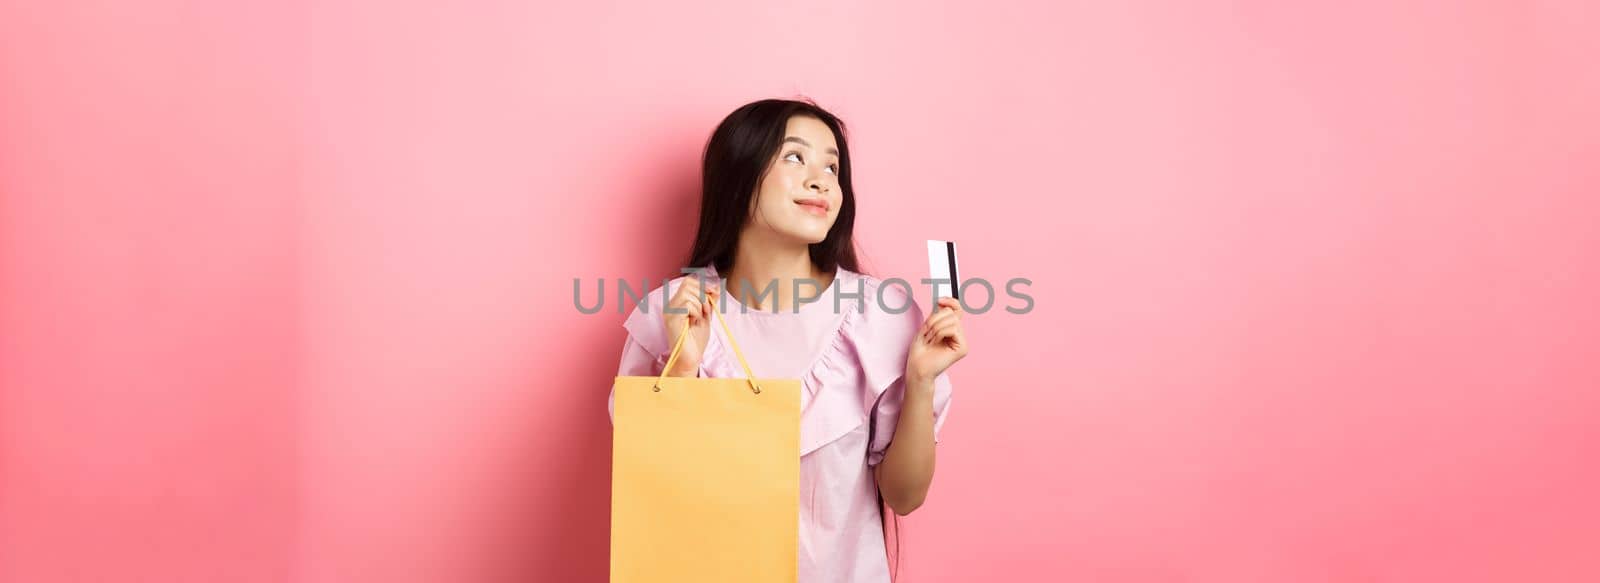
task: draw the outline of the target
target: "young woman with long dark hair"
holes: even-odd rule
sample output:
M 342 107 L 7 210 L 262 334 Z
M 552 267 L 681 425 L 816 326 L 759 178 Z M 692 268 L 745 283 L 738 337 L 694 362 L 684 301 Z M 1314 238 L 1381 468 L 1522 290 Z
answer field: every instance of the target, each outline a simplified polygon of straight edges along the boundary
M 799 582 L 805 583 L 888 582 L 891 578 L 886 541 L 890 514 L 907 515 L 923 503 L 934 475 L 936 439 L 951 400 L 948 368 L 968 353 L 959 301 L 944 297 L 925 320 L 909 286 L 888 285 L 860 270 L 852 238 L 856 205 L 843 123 L 832 114 L 808 101 L 764 100 L 741 106 L 718 125 L 704 151 L 699 225 L 687 266 L 702 269 L 703 277 L 681 276 L 650 292 L 644 301 L 673 310 L 635 309 L 624 322 L 628 332 L 618 376 L 657 376 L 688 320 L 688 337 L 669 376 L 740 377 L 745 375 L 710 322 L 715 308 L 741 345 L 752 369 L 769 378 L 802 378 Z

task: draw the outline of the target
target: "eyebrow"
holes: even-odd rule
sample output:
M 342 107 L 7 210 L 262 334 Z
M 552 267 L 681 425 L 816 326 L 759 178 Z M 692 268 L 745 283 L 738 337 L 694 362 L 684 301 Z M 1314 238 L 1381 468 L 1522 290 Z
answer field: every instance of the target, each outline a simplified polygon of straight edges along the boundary
M 793 136 L 784 138 L 783 142 L 793 142 L 798 143 L 808 148 L 813 147 L 810 143 L 801 138 Z M 828 148 L 827 153 L 837 157 L 840 154 L 836 148 Z

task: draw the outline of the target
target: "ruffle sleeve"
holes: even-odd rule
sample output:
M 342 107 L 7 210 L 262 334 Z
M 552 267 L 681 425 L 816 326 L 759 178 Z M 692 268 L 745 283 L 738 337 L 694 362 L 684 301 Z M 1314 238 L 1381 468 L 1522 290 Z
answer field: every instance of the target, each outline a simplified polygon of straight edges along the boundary
M 904 386 L 903 379 L 897 379 L 893 386 L 884 393 L 872 415 L 873 430 L 872 437 L 868 447 L 868 465 L 874 466 L 881 462 L 893 437 L 904 398 Z M 939 434 L 946 419 L 952 393 L 952 385 L 947 371 L 935 377 L 933 401 L 934 419 L 933 431 L 935 444 L 939 442 Z
M 882 306 L 877 299 L 881 281 L 865 275 L 846 282 L 856 289 L 846 289 L 845 293 L 861 292 L 861 301 L 850 300 L 842 303 L 844 316 L 835 334 L 802 379 L 802 456 L 847 434 L 867 421 L 873 437 L 868 448 L 869 465 L 878 463 L 891 440 L 904 396 L 903 373 L 910 345 L 922 321 L 922 313 L 903 288 L 892 286 L 883 289 Z M 936 378 L 934 400 L 936 441 L 950 402 L 951 386 L 946 373 Z M 892 313 L 885 308 L 909 307 L 901 313 Z
M 868 445 L 868 464 L 875 466 L 880 462 L 894 436 L 905 395 L 904 370 L 910 346 L 924 319 L 924 312 L 902 287 L 889 286 L 883 289 L 880 307 L 875 288 L 867 298 L 868 308 L 866 313 L 874 316 L 870 321 L 852 328 L 850 339 L 860 355 L 861 367 L 865 382 L 861 396 L 869 417 L 871 439 Z M 933 391 L 934 437 L 936 444 L 950 406 L 952 387 L 947 371 L 935 377 Z M 907 306 L 906 310 L 896 315 L 883 308 L 896 308 Z

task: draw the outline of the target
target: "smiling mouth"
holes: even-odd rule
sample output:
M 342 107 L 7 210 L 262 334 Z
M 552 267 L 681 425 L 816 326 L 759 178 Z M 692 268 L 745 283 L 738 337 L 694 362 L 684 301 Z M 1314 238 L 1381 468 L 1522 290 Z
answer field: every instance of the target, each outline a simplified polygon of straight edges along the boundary
M 815 209 L 825 213 L 829 210 L 829 206 L 827 202 L 822 200 L 809 200 L 799 200 L 795 201 L 795 204 L 808 208 L 808 210 Z

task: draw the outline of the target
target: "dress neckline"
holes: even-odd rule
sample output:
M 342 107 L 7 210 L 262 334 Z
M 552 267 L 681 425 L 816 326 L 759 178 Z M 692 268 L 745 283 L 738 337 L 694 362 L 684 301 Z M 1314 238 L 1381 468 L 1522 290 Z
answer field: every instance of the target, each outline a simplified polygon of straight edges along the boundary
M 761 309 L 749 308 L 735 297 L 712 263 L 704 268 L 709 276 L 717 279 L 724 284 L 721 291 L 720 296 L 726 299 L 726 307 L 717 307 L 723 314 L 734 313 L 773 317 L 782 316 L 794 316 L 805 315 L 819 310 L 818 305 L 828 304 L 830 299 L 836 295 L 836 290 L 841 284 L 841 280 L 850 272 L 841 266 L 835 266 L 834 276 L 829 286 L 821 291 L 816 299 L 800 306 L 798 310 L 792 309 L 775 311 Z

